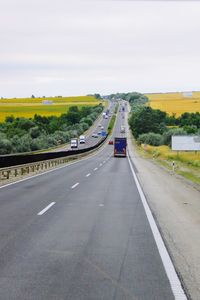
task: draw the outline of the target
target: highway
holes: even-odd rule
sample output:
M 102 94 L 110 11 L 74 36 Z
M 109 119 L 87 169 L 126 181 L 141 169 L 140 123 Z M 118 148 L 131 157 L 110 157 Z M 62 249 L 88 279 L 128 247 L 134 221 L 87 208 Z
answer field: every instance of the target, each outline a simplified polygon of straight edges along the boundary
M 132 174 L 128 158 L 113 158 L 113 145 L 106 145 L 99 151 L 90 157 L 53 171 L 0 189 L 0 299 L 9 300 L 15 299 L 82 300 L 154 300 L 170 300 L 175 298 L 173 293 L 147 218 L 137 187 Z M 120 113 L 113 135 L 119 135 L 120 125 L 123 121 Z
M 101 133 L 102 130 L 106 132 L 109 124 L 109 122 L 112 116 L 116 106 L 116 103 L 110 103 L 110 101 L 108 107 L 104 109 L 104 113 L 108 108 L 109 110 L 109 115 L 108 119 L 106 119 L 102 116 L 102 112 L 98 122 L 95 126 L 91 126 L 93 127 L 93 130 L 89 129 L 85 136 L 85 143 L 83 144 L 79 144 L 78 147 L 80 149 L 91 147 L 95 145 L 102 139 L 102 135 L 97 133 Z M 71 150 L 70 142 L 69 144 L 61 145 L 57 148 L 55 148 L 47 152 L 58 152 L 62 151 Z M 95 138 L 91 135 L 95 132 L 98 136 Z M 101 126 L 103 126 L 103 129 L 101 129 Z

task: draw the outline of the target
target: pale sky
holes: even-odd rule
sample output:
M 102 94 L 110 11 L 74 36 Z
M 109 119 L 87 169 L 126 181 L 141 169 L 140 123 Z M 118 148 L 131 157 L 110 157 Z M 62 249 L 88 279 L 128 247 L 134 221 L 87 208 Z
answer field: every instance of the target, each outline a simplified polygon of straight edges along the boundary
M 200 90 L 200 1 L 154 1 L 86 0 L 0 0 L 0 97 L 28 97 L 33 94 L 37 96 L 74 95 L 85 95 L 90 93 L 111 94 L 109 93 L 136 91 L 141 92 L 182 91 Z

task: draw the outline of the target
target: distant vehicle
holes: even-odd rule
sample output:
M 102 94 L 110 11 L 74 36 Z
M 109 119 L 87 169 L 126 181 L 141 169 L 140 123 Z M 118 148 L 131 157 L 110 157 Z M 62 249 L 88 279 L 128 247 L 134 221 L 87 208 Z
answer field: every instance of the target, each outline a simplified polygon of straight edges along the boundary
M 75 149 L 78 148 L 78 139 L 77 138 L 73 138 L 72 140 L 71 138 L 71 144 L 70 142 L 71 146 L 71 149 Z
M 92 136 L 92 137 L 97 138 L 98 138 L 98 134 L 97 133 L 93 133 Z
M 103 118 L 108 119 L 108 115 L 104 115 L 106 116 Z
M 114 155 L 115 157 L 119 156 L 126 157 L 126 150 L 127 142 L 126 138 L 118 137 L 117 136 L 114 140 Z
M 102 114 L 104 118 L 106 114 L 106 113 L 104 111 Z
M 100 124 L 97 126 L 101 127 L 103 125 Z
M 100 131 L 98 131 L 98 135 L 101 135 L 102 132 Z
M 102 131 L 104 128 L 104 126 L 101 126 Z
M 85 144 L 85 136 L 83 135 L 82 134 L 79 138 L 79 143 L 81 144 Z
M 108 144 L 111 145 L 113 145 L 113 140 L 109 140 Z
M 121 125 L 120 129 L 120 133 L 125 133 L 125 126 Z

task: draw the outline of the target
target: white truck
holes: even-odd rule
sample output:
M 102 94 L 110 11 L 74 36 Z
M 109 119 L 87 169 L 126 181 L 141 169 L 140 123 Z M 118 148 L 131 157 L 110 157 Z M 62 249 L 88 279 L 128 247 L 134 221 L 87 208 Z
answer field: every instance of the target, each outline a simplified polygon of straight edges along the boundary
M 71 144 L 70 142 L 71 146 L 71 149 L 77 149 L 78 147 L 78 139 L 77 138 L 73 138 L 72 140 L 71 138 Z

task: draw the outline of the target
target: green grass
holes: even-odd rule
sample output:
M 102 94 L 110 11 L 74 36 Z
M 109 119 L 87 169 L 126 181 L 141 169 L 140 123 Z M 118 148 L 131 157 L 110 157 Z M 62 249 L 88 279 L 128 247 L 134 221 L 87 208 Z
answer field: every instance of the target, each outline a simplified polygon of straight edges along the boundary
M 116 117 L 116 115 L 113 115 L 109 123 L 108 130 L 108 134 L 110 134 L 111 133 L 115 123 Z
M 177 172 L 178 174 L 195 183 L 200 184 L 200 177 L 195 175 L 194 173 L 187 171 L 181 171 L 181 170 Z
M 139 146 L 136 142 L 134 138 L 132 138 L 132 142 L 137 151 L 139 155 L 146 159 L 152 159 L 167 170 L 171 171 L 173 170 L 172 165 L 172 161 L 175 161 L 175 173 L 176 173 L 196 184 L 200 184 L 199 160 L 195 161 L 195 165 L 194 163 L 188 164 L 188 162 L 180 160 L 181 159 L 176 160 L 176 156 L 173 157 L 173 159 L 166 156 L 164 157 L 163 157 L 161 152 L 160 155 L 155 155 L 156 151 L 145 151 L 143 147 Z

